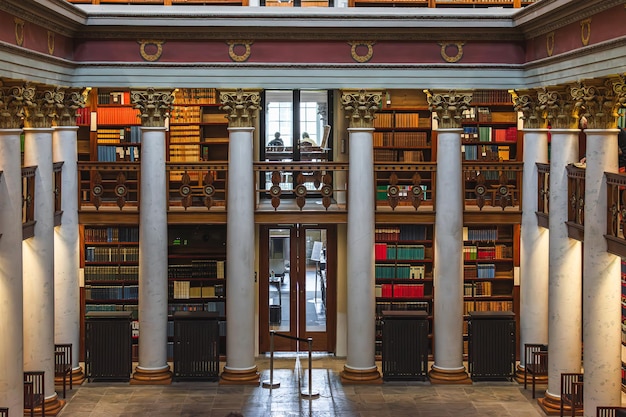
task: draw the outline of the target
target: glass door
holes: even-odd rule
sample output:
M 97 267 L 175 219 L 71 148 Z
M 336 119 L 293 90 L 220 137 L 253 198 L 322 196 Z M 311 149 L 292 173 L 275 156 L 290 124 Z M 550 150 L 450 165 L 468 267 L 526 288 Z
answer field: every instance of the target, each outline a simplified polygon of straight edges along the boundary
M 260 304 L 260 349 L 264 352 L 269 351 L 269 331 L 273 330 L 280 334 L 295 338 L 313 338 L 313 349 L 317 351 L 334 351 L 335 335 L 335 294 L 334 259 L 328 254 L 335 253 L 335 230 L 334 226 L 283 225 L 264 227 L 262 233 L 261 267 Z M 275 337 L 275 351 L 304 351 L 308 349 L 308 345 L 289 338 Z

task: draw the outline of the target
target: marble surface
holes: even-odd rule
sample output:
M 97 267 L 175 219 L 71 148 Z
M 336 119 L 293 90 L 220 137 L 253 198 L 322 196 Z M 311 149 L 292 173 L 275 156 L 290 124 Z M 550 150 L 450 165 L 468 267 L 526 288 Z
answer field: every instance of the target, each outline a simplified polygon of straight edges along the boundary
M 313 357 L 312 390 L 319 392 L 319 398 L 311 400 L 301 397 L 301 392 L 308 392 L 308 369 L 308 357 L 279 357 L 275 359 L 274 380 L 280 382 L 280 387 L 272 390 L 258 386 L 226 386 L 213 382 L 175 382 L 167 386 L 139 386 L 126 383 L 105 383 L 99 382 L 85 383 L 78 388 L 68 392 L 67 404 L 58 417 L 134 417 L 139 416 L 162 417 L 225 417 L 232 412 L 238 412 L 247 417 L 282 417 L 301 416 L 324 417 L 389 417 L 404 416 L 427 417 L 450 417 L 454 416 L 475 417 L 535 417 L 544 416 L 536 401 L 531 399 L 531 391 L 516 382 L 482 382 L 469 385 L 432 385 L 428 382 L 387 382 L 377 385 L 342 385 L 339 375 L 346 359 L 321 356 Z M 269 379 L 269 360 L 265 357 L 256 359 L 263 380 Z M 538 386 L 537 393 L 541 396 L 543 386 Z

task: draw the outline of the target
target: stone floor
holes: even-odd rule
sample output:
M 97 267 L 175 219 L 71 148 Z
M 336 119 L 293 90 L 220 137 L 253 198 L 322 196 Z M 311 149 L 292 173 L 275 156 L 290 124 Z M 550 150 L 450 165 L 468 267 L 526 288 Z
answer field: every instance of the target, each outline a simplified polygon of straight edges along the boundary
M 260 386 L 226 386 L 213 382 L 175 382 L 166 386 L 139 386 L 121 382 L 88 382 L 68 393 L 67 403 L 58 417 L 134 417 L 138 416 L 161 417 L 193 417 L 197 416 L 225 417 L 231 412 L 239 412 L 245 417 L 329 416 L 346 417 L 491 417 L 534 417 L 545 416 L 527 389 L 515 382 L 480 382 L 469 385 L 432 385 L 428 382 L 387 382 L 377 385 L 345 385 L 340 382 L 339 372 L 343 369 L 345 359 L 315 356 L 312 361 L 312 391 L 320 396 L 314 400 L 301 395 L 308 392 L 308 359 L 307 355 L 299 357 L 276 357 L 274 365 L 274 382 L 280 382 L 280 387 L 271 390 Z M 257 362 L 262 380 L 269 380 L 269 359 L 259 358 Z

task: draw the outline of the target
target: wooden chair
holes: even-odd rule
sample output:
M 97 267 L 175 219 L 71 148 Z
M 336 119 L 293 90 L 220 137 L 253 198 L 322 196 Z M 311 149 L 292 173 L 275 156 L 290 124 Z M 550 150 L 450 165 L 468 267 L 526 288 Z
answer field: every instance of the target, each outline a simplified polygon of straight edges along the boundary
M 1 408 L 0 409 L 0 417 L 8 417 L 9 415 L 9 409 L 4 407 L 3 407 Z
M 565 406 L 570 407 L 572 417 L 576 415 L 576 410 L 583 410 L 583 373 L 561 373 L 560 417 L 564 417 L 564 410 Z
M 24 371 L 24 409 L 29 411 L 31 417 L 34 417 L 34 412 L 37 407 L 41 407 L 41 416 L 45 417 L 45 400 L 44 377 L 44 371 Z
M 596 417 L 619 417 L 626 416 L 626 407 L 612 406 L 599 406 L 596 410 Z
M 548 349 L 547 345 L 541 344 L 525 344 L 525 356 L 524 379 L 524 388 L 527 389 L 527 378 L 529 374 L 532 382 L 532 398 L 535 398 L 535 394 L 536 378 L 539 376 L 548 376 Z
M 73 389 L 72 372 L 72 344 L 55 344 L 55 381 L 62 381 L 63 387 L 63 398 L 66 398 L 66 389 L 67 379 L 69 378 L 70 389 Z

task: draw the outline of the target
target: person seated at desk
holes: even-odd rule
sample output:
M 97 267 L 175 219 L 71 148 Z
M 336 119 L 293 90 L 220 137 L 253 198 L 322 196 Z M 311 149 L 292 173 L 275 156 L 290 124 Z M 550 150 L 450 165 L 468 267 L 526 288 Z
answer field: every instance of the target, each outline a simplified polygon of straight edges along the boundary
M 284 142 L 283 141 L 280 137 L 280 132 L 276 132 L 274 135 L 274 139 L 270 141 L 267 145 L 269 147 L 282 147 L 284 146 Z
M 310 138 L 308 133 L 307 132 L 303 132 L 302 134 L 302 138 L 300 142 L 300 146 L 303 147 L 309 148 L 318 146 L 316 142 L 314 140 Z

